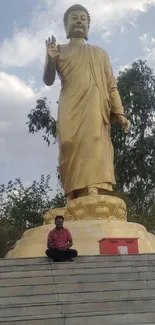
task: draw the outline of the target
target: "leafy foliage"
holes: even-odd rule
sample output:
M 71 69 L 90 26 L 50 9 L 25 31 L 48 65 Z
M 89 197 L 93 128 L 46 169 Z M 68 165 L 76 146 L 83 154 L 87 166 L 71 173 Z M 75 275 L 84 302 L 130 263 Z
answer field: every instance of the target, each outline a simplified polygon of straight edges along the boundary
M 14 181 L 9 181 L 7 185 L 1 184 L 0 187 L 0 257 L 3 257 L 9 249 L 11 249 L 14 244 L 20 237 L 25 230 L 30 228 L 39 226 L 43 224 L 43 216 L 49 209 L 64 206 L 65 202 L 61 191 L 56 194 L 55 198 L 52 198 L 52 189 L 50 185 L 50 180 L 51 180 L 49 175 L 46 177 L 42 175 L 39 182 L 33 180 L 32 184 L 28 186 L 24 186 L 20 179 L 18 178 Z
M 35 134 L 34 133 L 39 131 L 44 130 L 43 138 L 47 143 L 49 147 L 50 143 L 50 138 L 52 135 L 55 139 L 56 137 L 56 122 L 54 118 L 52 117 L 49 106 L 47 102 L 47 98 L 43 97 L 45 98 L 38 99 L 36 105 L 37 106 L 33 109 L 31 111 L 28 115 L 28 120 L 27 125 L 28 123 L 29 133 Z
M 10 224 L 6 218 L 2 218 L 1 220 L 0 218 L 0 258 L 3 258 L 9 250 L 13 248 L 16 241 L 21 238 L 21 233 L 18 228 Z
M 66 200 L 62 192 L 57 193 L 56 195 L 52 200 L 52 206 L 55 208 L 60 208 L 65 206 L 66 204 Z
M 21 231 L 23 231 L 26 229 L 38 226 L 43 223 L 43 216 L 45 212 L 52 206 L 52 198 L 49 196 L 52 191 L 49 183 L 50 181 L 50 177 L 49 175 L 45 178 L 42 174 L 40 182 L 33 181 L 31 185 L 26 188 L 18 177 L 14 182 L 10 181 L 7 186 L 1 185 L 1 189 L 0 218 L 6 217 L 9 222 L 16 227 Z
M 133 63 L 131 68 L 124 71 L 119 74 L 118 80 L 117 80 L 126 114 L 131 122 L 131 130 L 128 136 L 124 135 L 118 126 L 114 127 L 112 131 L 113 142 L 115 150 L 115 166 L 117 181 L 117 185 L 120 190 L 127 192 L 135 208 L 136 213 L 143 214 L 149 210 L 154 203 L 155 187 L 155 140 L 154 142 L 155 134 L 155 77 L 152 70 L 147 65 L 145 61 L 140 60 Z

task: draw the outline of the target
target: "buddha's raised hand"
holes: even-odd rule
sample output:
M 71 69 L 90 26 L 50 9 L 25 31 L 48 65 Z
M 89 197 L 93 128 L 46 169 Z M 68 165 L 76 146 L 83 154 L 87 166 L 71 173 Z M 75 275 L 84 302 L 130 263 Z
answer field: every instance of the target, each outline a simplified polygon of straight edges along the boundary
M 59 45 L 58 47 L 56 44 L 56 39 L 52 34 L 52 38 L 49 37 L 47 41 L 46 39 L 46 44 L 47 54 L 49 58 L 50 59 L 54 62 L 56 62 L 60 55 Z

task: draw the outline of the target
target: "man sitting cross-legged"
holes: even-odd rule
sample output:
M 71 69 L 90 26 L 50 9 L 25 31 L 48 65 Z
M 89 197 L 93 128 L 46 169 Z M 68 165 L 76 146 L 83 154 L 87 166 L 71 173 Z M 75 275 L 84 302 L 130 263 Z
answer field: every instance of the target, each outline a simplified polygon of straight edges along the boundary
M 55 225 L 56 225 L 55 229 L 51 230 L 48 235 L 47 244 L 48 249 L 46 251 L 46 255 L 54 261 L 56 262 L 60 262 L 71 261 L 72 259 L 73 258 L 77 256 L 77 251 L 71 248 L 73 244 L 73 242 L 71 234 L 69 230 L 63 227 L 64 220 L 64 216 L 56 216 L 55 221 Z

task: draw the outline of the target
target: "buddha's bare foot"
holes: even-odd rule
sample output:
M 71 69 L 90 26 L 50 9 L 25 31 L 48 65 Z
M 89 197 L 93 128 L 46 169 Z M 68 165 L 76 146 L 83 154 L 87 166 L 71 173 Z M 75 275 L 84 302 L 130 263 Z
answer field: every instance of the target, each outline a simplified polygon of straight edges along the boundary
M 98 195 L 98 189 L 94 187 L 89 187 L 88 190 L 88 196 L 91 195 Z

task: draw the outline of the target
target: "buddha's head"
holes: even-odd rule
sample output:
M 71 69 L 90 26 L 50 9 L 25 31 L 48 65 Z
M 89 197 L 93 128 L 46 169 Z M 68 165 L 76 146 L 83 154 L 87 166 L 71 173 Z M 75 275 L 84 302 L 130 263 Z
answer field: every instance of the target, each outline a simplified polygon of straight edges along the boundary
M 89 13 L 86 8 L 81 5 L 77 4 L 76 4 L 67 9 L 67 10 L 64 15 L 64 24 L 68 40 L 70 38 L 82 38 L 88 40 L 88 33 L 90 25 L 90 17 Z

